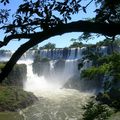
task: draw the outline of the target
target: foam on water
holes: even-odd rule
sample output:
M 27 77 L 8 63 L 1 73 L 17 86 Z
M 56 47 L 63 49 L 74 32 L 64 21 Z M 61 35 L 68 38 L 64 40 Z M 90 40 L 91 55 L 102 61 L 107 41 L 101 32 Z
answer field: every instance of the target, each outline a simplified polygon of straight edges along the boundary
M 77 60 L 66 60 L 65 63 L 65 67 L 62 74 L 57 76 L 61 78 L 57 78 L 57 77 L 54 70 L 54 65 L 56 61 L 50 61 L 50 69 L 51 73 L 49 78 L 45 78 L 45 76 L 39 76 L 33 73 L 32 66 L 32 60 L 28 60 L 26 61 L 20 61 L 17 63 L 25 63 L 27 66 L 27 79 L 24 83 L 24 90 L 32 92 L 38 97 L 38 101 L 34 103 L 35 104 L 21 111 L 21 113 L 24 117 L 24 120 L 78 120 L 82 119 L 83 110 L 82 109 L 83 106 L 93 94 L 94 93 L 86 93 L 82 92 L 72 89 L 61 89 L 62 86 L 66 79 L 68 79 L 72 76 L 77 72 Z M 48 79 L 52 79 L 52 81 L 50 80 Z

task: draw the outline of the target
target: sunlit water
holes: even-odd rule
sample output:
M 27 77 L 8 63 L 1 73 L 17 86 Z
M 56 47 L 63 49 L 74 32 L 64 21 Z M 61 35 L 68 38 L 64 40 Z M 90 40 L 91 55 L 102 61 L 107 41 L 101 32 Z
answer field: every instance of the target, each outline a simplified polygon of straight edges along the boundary
M 33 92 L 38 98 L 38 101 L 33 104 L 35 105 L 30 106 L 27 108 L 19 112 L 24 116 L 24 120 L 81 120 L 82 118 L 83 110 L 82 108 L 88 100 L 93 94 L 91 93 L 86 93 L 82 92 L 72 89 L 61 89 L 61 85 L 56 82 L 57 83 L 50 83 L 44 76 L 40 76 L 40 77 L 32 73 L 32 63 L 31 61 L 27 61 L 26 63 L 27 67 L 27 79 L 25 83 L 24 84 L 24 89 L 27 91 Z
M 91 95 L 91 94 L 86 93 L 82 93 L 78 91 L 74 90 L 63 89 L 59 90 L 56 90 L 52 91 L 48 90 L 44 91 L 36 91 L 36 95 L 38 96 L 39 100 L 33 105 L 22 111 L 22 115 L 24 116 L 25 120 L 78 120 L 82 119 L 83 110 L 82 109 L 83 106 L 87 101 Z

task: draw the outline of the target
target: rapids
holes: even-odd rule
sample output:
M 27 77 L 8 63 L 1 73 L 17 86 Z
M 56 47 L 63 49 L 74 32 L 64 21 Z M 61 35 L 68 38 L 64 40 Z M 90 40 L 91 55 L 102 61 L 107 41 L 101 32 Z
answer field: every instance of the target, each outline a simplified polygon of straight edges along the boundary
M 63 80 L 61 85 L 61 83 L 54 80 L 55 83 L 51 82 L 48 80 L 43 76 L 38 76 L 34 74 L 33 75 L 32 66 L 32 61 L 27 61 L 23 63 L 26 63 L 27 67 L 27 79 L 24 84 L 24 90 L 32 92 L 38 97 L 38 101 L 33 104 L 35 105 L 30 106 L 27 108 L 21 111 L 20 110 L 20 114 L 24 116 L 24 120 L 81 120 L 82 118 L 83 110 L 82 108 L 88 100 L 93 94 L 93 93 L 82 92 L 72 89 L 61 89 L 61 88 L 63 84 Z M 70 62 L 69 60 L 66 64 L 65 71 L 64 69 L 63 73 L 68 71 L 71 75 L 73 71 L 70 70 L 70 64 L 71 64 L 72 67 L 75 66 L 75 62 L 74 65 L 68 62 Z M 51 69 L 55 68 L 54 67 L 52 64 Z M 52 70 L 53 79 L 54 79 L 54 75 Z M 64 74 L 60 76 L 63 76 L 64 78 Z M 69 75 L 68 78 L 70 77 Z M 73 61 L 71 62 L 73 63 Z
M 82 120 L 83 109 L 82 108 L 88 100 L 92 94 L 88 93 L 83 93 L 76 90 L 70 89 L 55 89 L 53 90 L 40 90 L 35 92 L 35 95 L 37 95 L 39 100 L 33 105 L 27 108 L 20 113 L 24 116 L 24 120 Z

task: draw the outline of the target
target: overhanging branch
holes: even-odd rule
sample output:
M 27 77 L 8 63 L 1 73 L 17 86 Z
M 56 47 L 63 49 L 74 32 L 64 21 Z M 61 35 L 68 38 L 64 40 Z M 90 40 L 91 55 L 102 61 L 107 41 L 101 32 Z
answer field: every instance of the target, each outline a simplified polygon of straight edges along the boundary
M 99 23 L 94 23 L 86 21 L 77 21 L 79 22 L 74 22 L 67 24 L 62 25 L 58 25 L 58 26 L 52 29 L 47 30 L 42 32 L 40 32 L 33 34 L 25 34 L 27 35 L 23 34 L 13 35 L 6 37 L 4 41 L 2 42 L 8 43 L 11 39 L 20 38 L 31 38 L 30 40 L 19 47 L 18 49 L 13 55 L 6 65 L 3 69 L 1 73 L 0 74 L 0 81 L 1 83 L 4 79 L 10 72 L 16 63 L 23 54 L 29 49 L 39 43 L 49 38 L 54 36 L 64 34 L 62 33 L 73 32 L 85 32 L 100 33 L 105 35 L 112 36 L 119 34 L 120 34 L 120 24 L 115 24 Z
M 83 32 L 98 33 L 109 36 L 114 36 L 118 34 L 120 34 L 120 24 L 112 23 L 113 24 L 103 23 L 99 23 L 87 21 L 76 21 L 78 22 L 73 22 L 66 24 L 57 25 L 55 28 L 51 28 L 45 31 L 39 32 L 28 34 L 21 34 L 11 35 L 7 37 L 5 37 L 3 42 L 0 42 L 0 47 L 6 46 L 12 39 L 28 38 L 26 39 L 34 38 L 36 35 L 38 38 L 38 39 L 44 36 L 48 36 L 48 34 L 51 34 L 51 36 L 59 35 L 70 32 Z

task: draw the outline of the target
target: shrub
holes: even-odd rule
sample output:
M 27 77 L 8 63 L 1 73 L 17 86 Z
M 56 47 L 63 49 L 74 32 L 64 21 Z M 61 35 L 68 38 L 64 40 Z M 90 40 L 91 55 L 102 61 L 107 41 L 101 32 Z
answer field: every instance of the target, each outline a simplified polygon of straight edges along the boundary
M 83 108 L 85 111 L 83 115 L 83 120 L 104 120 L 110 117 L 114 112 L 114 110 L 107 105 L 99 103 L 94 100 L 95 101 L 89 101 Z

